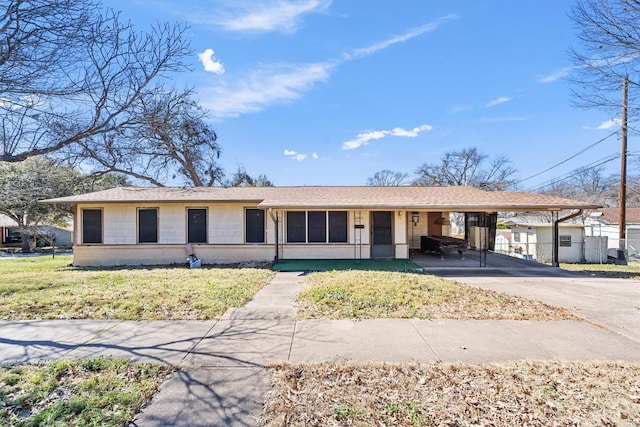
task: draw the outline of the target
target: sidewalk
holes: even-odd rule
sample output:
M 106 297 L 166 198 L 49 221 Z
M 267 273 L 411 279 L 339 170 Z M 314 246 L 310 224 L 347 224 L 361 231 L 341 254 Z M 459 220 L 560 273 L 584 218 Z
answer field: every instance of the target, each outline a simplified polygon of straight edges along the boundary
M 136 361 L 161 361 L 181 368 L 162 387 L 151 403 L 135 421 L 136 426 L 208 426 L 217 425 L 240 426 L 254 425 L 269 388 L 269 378 L 264 366 L 277 361 L 306 362 L 329 360 L 411 362 L 431 363 L 437 361 L 479 363 L 527 359 L 614 360 L 640 361 L 640 342 L 586 322 L 566 321 L 547 322 L 518 321 L 380 319 L 359 321 L 341 320 L 295 320 L 295 300 L 303 277 L 298 273 L 278 273 L 275 279 L 261 290 L 245 307 L 230 310 L 219 321 L 176 321 L 144 322 L 112 321 L 0 321 L 0 363 L 24 363 L 45 359 L 107 356 L 131 358 Z

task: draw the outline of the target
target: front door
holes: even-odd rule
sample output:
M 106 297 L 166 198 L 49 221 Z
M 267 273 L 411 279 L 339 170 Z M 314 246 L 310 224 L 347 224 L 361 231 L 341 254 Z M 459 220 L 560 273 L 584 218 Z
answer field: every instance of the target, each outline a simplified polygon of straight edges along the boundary
M 390 258 L 394 257 L 393 235 L 393 212 L 386 211 L 376 212 L 371 212 L 371 258 Z

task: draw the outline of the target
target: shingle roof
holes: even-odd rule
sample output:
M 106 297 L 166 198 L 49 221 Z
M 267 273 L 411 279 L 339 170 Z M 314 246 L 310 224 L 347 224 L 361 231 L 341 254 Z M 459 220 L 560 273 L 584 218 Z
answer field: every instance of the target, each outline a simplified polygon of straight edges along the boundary
M 579 209 L 597 209 L 598 205 L 540 194 L 521 192 L 492 192 L 464 186 L 434 187 L 403 186 L 397 187 L 345 186 L 329 187 L 235 187 L 231 188 L 211 187 L 186 188 L 164 187 L 155 188 L 123 187 L 79 195 L 45 200 L 41 202 L 66 204 L 87 203 L 150 202 L 213 202 L 236 201 L 256 202 L 260 208 L 324 208 L 377 209 L 390 208 L 465 211 L 513 211 Z
M 600 218 L 611 224 L 619 224 L 619 208 L 602 208 L 598 210 L 604 214 Z M 640 224 L 640 208 L 636 207 L 627 207 L 626 210 L 625 220 L 627 224 Z
M 16 227 L 17 225 L 15 221 L 9 217 L 3 214 L 0 214 L 0 227 Z

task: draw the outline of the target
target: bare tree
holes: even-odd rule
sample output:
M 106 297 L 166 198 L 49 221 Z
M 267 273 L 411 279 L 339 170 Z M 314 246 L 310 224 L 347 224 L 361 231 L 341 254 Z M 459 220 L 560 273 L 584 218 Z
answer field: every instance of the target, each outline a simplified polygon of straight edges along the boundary
M 579 46 L 570 50 L 570 56 L 575 66 L 574 72 L 571 76 L 576 105 L 587 108 L 596 107 L 610 111 L 617 116 L 621 107 L 621 90 L 623 79 L 629 79 L 629 117 L 637 117 L 639 111 L 637 105 L 639 95 L 637 90 L 631 90 L 640 86 L 640 0 L 578 0 L 571 11 L 570 16 L 578 31 Z
M 87 138 L 70 147 L 65 157 L 72 158 L 77 162 L 90 163 L 100 172 L 114 172 L 126 175 L 156 186 L 162 186 L 168 181 L 175 181 L 192 186 L 211 186 L 223 184 L 224 172 L 218 162 L 221 151 L 215 131 L 207 124 L 207 113 L 190 96 L 190 92 L 157 91 L 144 95 L 132 111 L 132 118 L 130 122 L 116 131 Z
M 159 24 L 146 33 L 137 33 L 129 23 L 122 22 L 118 13 L 101 7 L 101 3 L 91 0 L 4 0 L 0 9 L 0 161 L 17 162 L 32 156 L 54 152 L 91 137 L 109 140 L 107 136 L 134 124 L 136 120 L 132 112 L 141 108 L 139 104 L 164 85 L 162 79 L 170 73 L 185 69 L 183 60 L 190 50 L 184 36 L 185 27 L 181 25 Z
M 417 185 L 444 186 L 450 185 L 459 186 L 468 186 L 492 190 L 506 190 L 514 185 L 516 180 L 512 178 L 517 170 L 509 166 L 510 161 L 503 155 L 489 161 L 487 155 L 479 152 L 477 148 L 473 147 L 445 153 L 439 164 L 423 164 L 416 169 L 417 177 L 412 184 Z M 483 167 L 488 162 L 488 167 Z
M 371 186 L 399 186 L 407 184 L 408 177 L 408 173 L 399 172 L 395 172 L 387 169 L 376 172 L 371 178 L 370 176 L 367 180 L 366 185 Z
M 627 182 L 627 188 L 628 192 L 627 197 L 627 202 L 628 206 L 640 207 L 640 176 L 629 176 Z M 612 205 L 609 206 L 619 206 L 618 204 Z
M 540 193 L 553 195 L 572 199 L 585 201 L 596 204 L 601 204 L 605 206 L 616 206 L 618 203 L 618 193 L 619 177 L 615 175 L 604 176 L 604 167 L 598 167 L 596 168 L 583 168 L 578 170 L 566 179 L 555 181 L 546 186 L 539 191 Z
M 225 183 L 225 186 L 230 187 L 272 187 L 274 186 L 273 182 L 269 180 L 267 176 L 263 174 L 258 175 L 257 177 L 253 177 L 248 173 L 243 165 L 238 165 L 237 169 Z

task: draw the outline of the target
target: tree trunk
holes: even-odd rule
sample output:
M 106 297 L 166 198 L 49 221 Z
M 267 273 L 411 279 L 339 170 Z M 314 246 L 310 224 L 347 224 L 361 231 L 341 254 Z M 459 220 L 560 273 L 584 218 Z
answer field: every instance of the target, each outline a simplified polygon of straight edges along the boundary
M 21 230 L 21 245 L 22 253 L 30 253 L 31 249 L 29 243 L 29 234 L 26 230 Z

